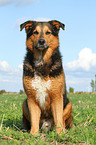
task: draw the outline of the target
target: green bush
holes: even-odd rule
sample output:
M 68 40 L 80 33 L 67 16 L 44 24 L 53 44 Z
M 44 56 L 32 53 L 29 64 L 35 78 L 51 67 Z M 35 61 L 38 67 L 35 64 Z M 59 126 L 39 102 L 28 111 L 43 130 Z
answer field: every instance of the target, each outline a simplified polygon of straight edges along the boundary
M 23 90 L 20 90 L 19 94 L 24 94 Z
M 69 93 L 74 93 L 74 88 L 70 87 L 69 88 Z
M 1 90 L 0 93 L 1 94 L 6 93 L 6 91 L 5 90 Z

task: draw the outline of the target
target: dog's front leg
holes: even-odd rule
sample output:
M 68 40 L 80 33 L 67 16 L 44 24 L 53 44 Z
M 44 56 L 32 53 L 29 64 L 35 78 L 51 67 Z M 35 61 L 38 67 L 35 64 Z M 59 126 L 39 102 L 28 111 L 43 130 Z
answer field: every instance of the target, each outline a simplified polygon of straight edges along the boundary
M 39 106 L 36 104 L 35 99 L 34 101 L 31 97 L 29 100 L 28 98 L 28 106 L 30 114 L 30 120 L 31 128 L 30 133 L 34 135 L 36 133 L 39 131 L 39 124 L 41 112 Z
M 52 104 L 51 104 L 53 116 L 55 125 L 56 125 L 56 131 L 59 135 L 60 132 L 61 134 L 63 130 L 64 131 L 63 117 L 63 96 L 59 97 L 61 96 L 56 96 L 52 97 L 55 99 L 52 100 Z

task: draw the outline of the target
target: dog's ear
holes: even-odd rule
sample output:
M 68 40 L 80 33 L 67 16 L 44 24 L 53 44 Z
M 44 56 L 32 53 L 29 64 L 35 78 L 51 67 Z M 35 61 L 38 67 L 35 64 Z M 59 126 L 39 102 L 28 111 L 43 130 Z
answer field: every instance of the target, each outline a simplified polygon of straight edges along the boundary
M 31 27 L 32 30 L 33 24 L 36 22 L 34 21 L 30 21 L 32 20 L 28 21 L 27 21 L 21 24 L 20 27 L 20 31 L 24 30 L 22 29 L 25 28 L 27 34 L 28 33 L 29 33 Z
M 49 21 L 49 22 L 53 27 L 59 31 L 61 27 L 64 31 L 65 27 L 65 24 L 62 23 L 56 20 L 51 20 L 53 21 Z

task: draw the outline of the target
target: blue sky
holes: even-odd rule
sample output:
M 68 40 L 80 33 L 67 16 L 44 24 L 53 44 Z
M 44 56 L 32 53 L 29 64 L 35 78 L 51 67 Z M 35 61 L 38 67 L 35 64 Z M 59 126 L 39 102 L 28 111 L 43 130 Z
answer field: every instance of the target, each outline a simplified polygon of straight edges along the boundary
M 96 73 L 96 0 L 77 0 L 79 1 L 73 0 L 0 0 L 0 55 L 0 90 L 3 89 L 14 92 L 15 91 L 19 92 L 20 89 L 23 89 L 22 80 L 22 66 L 25 54 L 26 54 L 26 44 L 25 46 L 26 36 L 25 31 L 20 32 L 19 25 L 25 21 L 30 19 L 33 20 L 58 20 L 65 24 L 65 31 L 61 30 L 59 35 L 60 37 L 60 50 L 63 57 L 63 64 L 66 77 L 67 90 L 69 90 L 69 87 L 73 87 L 77 91 L 91 91 L 90 82 L 92 78 L 93 80 Z

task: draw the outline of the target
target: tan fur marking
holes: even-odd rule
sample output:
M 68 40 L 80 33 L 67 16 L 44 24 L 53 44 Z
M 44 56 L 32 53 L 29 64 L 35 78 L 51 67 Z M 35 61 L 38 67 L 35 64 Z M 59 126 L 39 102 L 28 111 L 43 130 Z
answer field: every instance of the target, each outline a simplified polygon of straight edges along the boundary
M 73 121 L 72 112 L 72 105 L 71 101 L 70 101 L 65 108 L 63 112 L 63 125 L 64 123 L 66 128 L 71 128 L 72 126 L 72 119 Z
M 25 27 L 26 31 L 31 25 L 32 27 L 32 22 L 28 24 L 27 23 Z
M 34 33 L 36 31 L 40 33 L 41 31 L 41 27 L 39 26 L 37 26 L 33 32 Z
M 30 133 L 34 135 L 35 133 L 39 131 L 39 123 L 40 119 L 41 111 L 39 107 L 35 101 L 31 98 L 29 99 L 28 97 L 28 105 L 30 114 L 30 118 L 31 128 Z
M 64 86 L 65 82 L 65 76 L 63 71 L 62 69 L 62 74 L 58 76 L 54 79 L 55 78 L 51 78 L 51 84 L 50 93 L 55 94 L 57 94 L 55 95 L 59 97 L 63 94 L 65 90 Z M 55 98 L 56 100 L 57 98 L 55 96 Z M 53 98 L 54 100 L 54 97 L 52 97 Z M 59 95 L 60 93 L 61 95 Z M 56 85 L 57 84 L 59 85 Z
M 31 38 L 28 38 L 26 42 L 26 44 L 27 48 L 33 52 L 33 42 Z
M 48 62 L 50 57 L 51 57 L 51 56 L 53 52 L 53 51 L 50 47 L 46 52 L 43 57 L 44 62 Z
M 53 25 L 55 25 L 59 31 L 60 28 L 58 27 L 60 26 L 58 22 L 53 21 Z
M 56 132 L 59 133 L 62 131 L 64 131 L 63 116 L 63 98 L 62 94 L 64 93 L 64 75 L 62 71 L 62 74 L 54 79 L 51 79 L 51 86 L 50 91 L 49 93 L 52 100 L 52 104 L 51 104 L 53 116 L 55 125 L 57 126 Z M 59 85 L 56 85 L 57 84 Z
M 70 101 L 64 110 L 63 115 L 64 119 L 66 120 L 71 112 L 72 112 L 72 105 L 71 101 Z
M 44 26 L 43 31 L 44 34 L 47 35 L 45 33 L 48 31 L 51 32 L 51 30 L 47 27 L 49 26 Z M 49 36 L 47 36 L 47 37 L 48 37 Z

